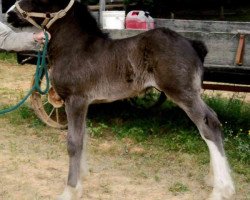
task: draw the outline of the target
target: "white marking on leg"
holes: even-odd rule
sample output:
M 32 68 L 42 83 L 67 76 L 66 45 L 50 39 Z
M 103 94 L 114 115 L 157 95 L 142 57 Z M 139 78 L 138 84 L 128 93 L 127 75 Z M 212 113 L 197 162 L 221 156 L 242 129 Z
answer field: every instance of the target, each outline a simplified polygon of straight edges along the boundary
M 235 194 L 235 190 L 233 182 L 230 173 L 230 169 L 227 160 L 226 156 L 221 154 L 221 153 L 217 147 L 213 142 L 209 140 L 205 140 L 209 148 L 211 160 L 211 165 L 212 163 L 214 177 L 213 178 L 213 186 L 214 188 L 211 196 L 210 199 L 215 200 L 231 199 L 234 194 Z
M 73 195 L 72 192 L 72 188 L 70 186 L 66 186 L 63 192 L 57 199 L 58 200 L 71 200 Z
M 63 193 L 59 196 L 57 200 L 76 200 L 80 199 L 80 198 L 82 195 L 82 186 L 81 181 L 78 181 L 76 186 L 75 188 L 67 185 L 65 188 Z

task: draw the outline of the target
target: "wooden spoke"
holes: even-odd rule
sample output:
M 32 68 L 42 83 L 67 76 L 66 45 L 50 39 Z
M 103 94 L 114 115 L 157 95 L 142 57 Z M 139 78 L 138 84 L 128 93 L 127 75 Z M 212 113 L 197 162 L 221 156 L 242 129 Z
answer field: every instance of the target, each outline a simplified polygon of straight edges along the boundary
M 43 103 L 43 107 L 44 106 L 48 103 L 49 103 L 49 101 L 45 101 L 47 102 Z
M 46 124 L 52 127 L 57 128 L 64 129 L 67 127 L 67 123 L 66 114 L 64 111 L 65 108 L 64 107 L 60 108 L 56 108 L 52 105 L 50 105 L 50 103 L 48 100 L 48 95 L 41 95 L 36 91 L 32 93 L 31 98 L 31 104 L 37 116 Z M 46 86 L 46 82 L 44 78 L 40 80 L 39 84 L 42 88 L 42 91 Z M 32 87 L 35 84 L 34 79 L 32 81 Z
M 56 119 L 57 123 L 61 122 L 59 120 L 59 110 L 60 109 L 56 108 Z
M 48 116 L 49 119 L 53 113 L 55 109 L 54 106 L 53 108 L 49 115 Z

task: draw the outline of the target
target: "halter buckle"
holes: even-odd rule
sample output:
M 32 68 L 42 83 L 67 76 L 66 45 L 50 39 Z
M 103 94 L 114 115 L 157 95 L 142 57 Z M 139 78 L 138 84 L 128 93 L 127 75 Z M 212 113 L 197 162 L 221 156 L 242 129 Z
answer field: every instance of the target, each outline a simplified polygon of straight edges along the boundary
M 28 17 L 28 14 L 24 11 L 22 14 L 23 17 L 26 18 Z

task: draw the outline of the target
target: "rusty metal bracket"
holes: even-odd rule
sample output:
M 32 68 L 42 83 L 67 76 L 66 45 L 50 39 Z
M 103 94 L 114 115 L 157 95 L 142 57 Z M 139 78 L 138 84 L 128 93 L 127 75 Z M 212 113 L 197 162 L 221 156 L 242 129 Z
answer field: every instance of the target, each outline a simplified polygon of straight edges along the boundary
M 239 66 L 243 65 L 244 50 L 245 42 L 245 36 L 244 34 L 240 34 L 238 48 L 236 54 L 235 64 Z
M 244 85 L 235 85 L 229 84 L 213 83 L 203 83 L 202 87 L 203 89 L 214 90 L 230 91 L 233 92 L 244 92 L 249 93 L 250 91 L 250 86 Z

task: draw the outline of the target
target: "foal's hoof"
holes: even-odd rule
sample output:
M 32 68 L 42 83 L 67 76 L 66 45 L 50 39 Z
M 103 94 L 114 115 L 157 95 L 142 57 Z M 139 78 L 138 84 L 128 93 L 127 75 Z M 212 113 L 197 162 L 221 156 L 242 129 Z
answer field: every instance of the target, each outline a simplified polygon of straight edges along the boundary
M 74 200 L 74 198 L 73 198 L 71 193 L 69 193 L 71 192 L 65 189 L 63 193 L 59 196 L 58 196 L 57 200 Z
M 71 196 L 70 195 L 66 195 L 62 194 L 63 195 L 58 196 L 56 200 L 73 200 Z
M 80 184 L 76 184 L 78 185 L 74 188 L 69 186 L 65 186 L 67 187 L 65 188 L 63 193 L 56 199 L 59 200 L 79 200 L 82 195 L 82 185 Z
M 213 175 L 209 174 L 205 177 L 204 181 L 207 186 L 212 187 L 213 187 L 214 183 L 214 179 Z
M 235 189 L 233 185 L 227 185 L 222 188 L 218 189 L 213 189 L 213 191 L 210 197 L 209 196 L 209 200 L 234 200 L 235 198 Z

